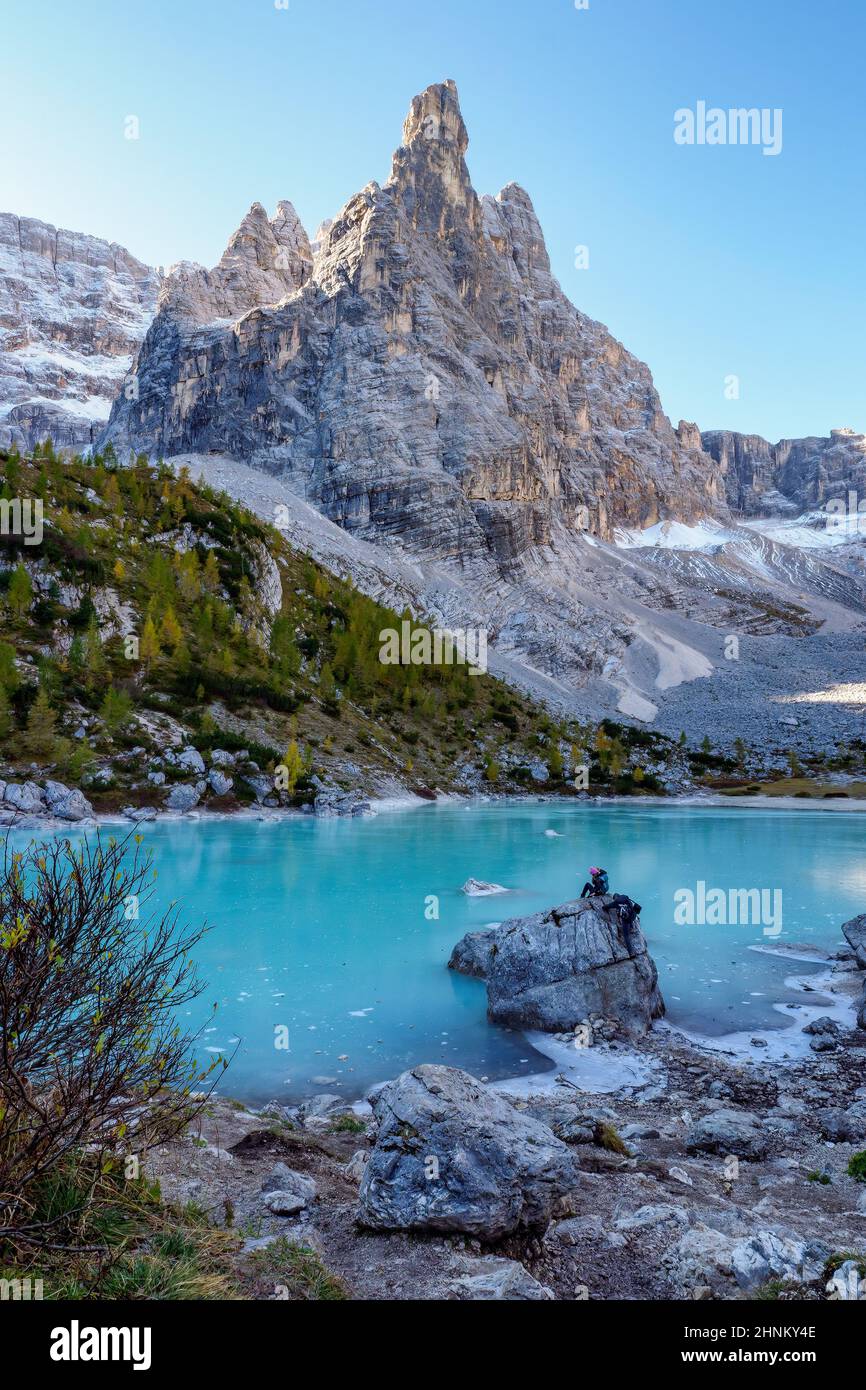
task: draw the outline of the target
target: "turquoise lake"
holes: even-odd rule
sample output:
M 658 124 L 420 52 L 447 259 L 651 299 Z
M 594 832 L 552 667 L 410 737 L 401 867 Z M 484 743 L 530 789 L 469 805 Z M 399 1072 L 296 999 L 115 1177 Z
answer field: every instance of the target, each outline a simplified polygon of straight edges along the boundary
M 515 804 L 427 805 L 365 819 L 181 820 L 144 827 L 158 873 L 158 902 L 180 901 L 185 921 L 213 926 L 196 953 L 206 992 L 182 1022 L 197 1028 L 215 1000 L 219 1007 L 201 1040 L 200 1060 L 236 1052 L 220 1088 L 249 1102 L 289 1101 L 326 1089 L 358 1097 L 368 1086 L 422 1061 L 442 1060 L 492 1079 L 540 1072 L 550 1066 L 521 1035 L 489 1025 L 484 985 L 445 969 L 452 946 L 467 931 L 577 898 L 591 862 L 608 868 L 612 891 L 625 892 L 641 903 L 643 927 L 656 962 L 671 1024 L 715 1036 L 743 1029 L 784 1027 L 787 1019 L 772 1005 L 793 999 L 785 977 L 819 969 L 748 949 L 767 942 L 763 925 L 676 925 L 674 894 L 703 882 L 709 887 L 782 890 L 782 929 L 773 944 L 801 942 L 835 951 L 844 944 L 839 925 L 866 906 L 864 820 L 860 813 L 624 804 L 563 806 L 523 801 Z M 511 888 L 507 895 L 470 899 L 459 890 L 470 876 Z M 275 1030 L 288 1028 L 289 1051 L 275 1047 Z M 438 918 L 430 918 L 430 897 L 438 898 Z

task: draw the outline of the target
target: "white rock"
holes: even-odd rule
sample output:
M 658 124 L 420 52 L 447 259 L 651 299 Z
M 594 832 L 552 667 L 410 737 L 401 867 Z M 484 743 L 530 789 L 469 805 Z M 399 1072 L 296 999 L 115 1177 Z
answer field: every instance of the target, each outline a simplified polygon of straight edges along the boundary
M 197 805 L 199 800 L 199 792 L 193 787 L 182 784 L 176 784 L 170 790 L 166 802 L 167 809 L 175 811 L 187 812 Z
M 262 1185 L 265 1204 L 275 1215 L 294 1215 L 301 1211 L 317 1198 L 317 1185 L 310 1176 L 291 1169 L 281 1161 Z
M 548 1301 L 556 1298 L 551 1289 L 537 1281 L 519 1261 L 493 1256 L 481 1256 L 476 1259 L 466 1258 L 462 1261 L 465 1272 L 461 1274 L 452 1282 L 446 1297 L 471 1301 Z
M 36 783 L 29 781 L 22 784 L 7 783 L 4 790 L 4 803 L 22 812 L 31 814 L 42 812 L 46 809 L 44 795 Z
M 352 1157 L 344 1166 L 343 1171 L 347 1178 L 359 1184 L 362 1179 L 368 1158 L 367 1151 L 359 1150 L 354 1153 Z
M 175 765 L 184 770 L 197 773 L 205 773 L 205 763 L 199 751 L 192 747 L 186 747 L 173 758 Z
M 860 1261 L 852 1259 L 845 1261 L 833 1274 L 826 1286 L 826 1291 L 832 1299 L 844 1301 L 866 1301 L 866 1280 L 861 1273 Z
M 505 893 L 511 890 L 497 884 L 471 878 L 463 884 L 461 891 L 468 896 L 487 896 Z
M 652 1229 L 666 1225 L 689 1226 L 689 1214 L 684 1208 L 663 1204 L 642 1206 L 633 1212 L 617 1219 L 615 1223 L 618 1230 L 625 1231 Z

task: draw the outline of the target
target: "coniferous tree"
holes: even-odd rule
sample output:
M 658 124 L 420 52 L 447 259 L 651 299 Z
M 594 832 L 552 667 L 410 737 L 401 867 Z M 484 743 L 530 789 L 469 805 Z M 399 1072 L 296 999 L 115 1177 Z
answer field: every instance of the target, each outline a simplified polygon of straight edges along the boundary
M 29 711 L 23 741 L 24 751 L 36 758 L 47 761 L 52 759 L 57 751 L 56 716 L 45 689 L 40 687 Z
M 219 566 L 214 552 L 209 549 L 202 573 L 202 581 L 204 589 L 211 594 L 218 593 L 220 586 L 220 579 Z
M 15 648 L 9 643 L 0 641 L 0 685 L 8 694 L 12 694 L 18 687 L 20 680 L 15 663 Z
M 107 691 L 100 709 L 100 716 L 106 728 L 111 735 L 118 732 L 128 723 L 132 713 L 132 702 L 128 694 L 124 691 L 118 691 L 112 684 Z
M 8 591 L 8 601 L 13 616 L 17 621 L 21 621 L 29 610 L 32 601 L 33 591 L 32 583 L 23 562 L 16 567 L 10 580 Z
M 101 679 L 104 673 L 106 663 L 97 619 L 95 613 L 90 620 L 84 635 L 82 646 L 82 665 L 85 683 L 89 690 L 94 689 Z
M 294 627 L 287 615 L 278 614 L 272 623 L 269 646 L 272 665 L 275 673 L 281 682 L 289 681 L 300 671 L 300 653 L 295 640 Z
M 13 720 L 8 695 L 5 687 L 0 684 L 0 742 L 5 741 L 12 731 L 13 727 Z
M 170 605 L 164 613 L 160 629 L 160 638 L 161 644 L 175 652 L 183 640 L 183 631 L 172 607 Z
M 304 772 L 304 761 L 295 738 L 293 737 L 288 745 L 278 772 L 278 785 L 287 792 L 290 797 L 294 794 L 298 781 Z
M 332 703 L 336 697 L 336 686 L 333 672 L 331 666 L 326 662 L 322 668 L 319 683 L 319 693 L 321 700 L 325 703 Z
M 160 642 L 153 619 L 149 616 L 145 622 L 140 639 L 139 650 L 139 657 L 147 670 L 160 653 Z

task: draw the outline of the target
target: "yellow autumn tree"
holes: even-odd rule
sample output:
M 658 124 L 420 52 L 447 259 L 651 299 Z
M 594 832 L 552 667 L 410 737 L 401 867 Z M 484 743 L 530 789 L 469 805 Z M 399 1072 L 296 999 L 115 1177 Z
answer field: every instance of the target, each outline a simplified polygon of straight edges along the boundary
M 293 795 L 299 780 L 305 769 L 304 762 L 296 739 L 292 738 L 280 764 L 276 770 L 275 783 L 278 789 L 285 790 L 289 796 Z
M 140 639 L 139 652 L 140 659 L 146 668 L 160 655 L 160 643 L 158 634 L 152 618 L 148 617 L 145 622 Z
M 182 629 L 172 607 L 168 606 L 163 616 L 160 629 L 160 640 L 163 645 L 175 652 L 183 641 L 183 634 Z

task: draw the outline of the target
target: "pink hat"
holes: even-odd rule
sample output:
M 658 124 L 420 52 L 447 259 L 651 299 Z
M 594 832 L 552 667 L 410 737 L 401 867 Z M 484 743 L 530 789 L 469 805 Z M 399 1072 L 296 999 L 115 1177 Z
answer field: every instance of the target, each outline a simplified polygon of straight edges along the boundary
M 590 875 L 595 875 L 602 871 L 596 866 L 590 866 L 589 871 Z

